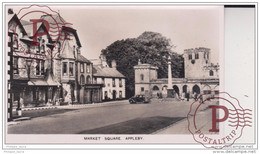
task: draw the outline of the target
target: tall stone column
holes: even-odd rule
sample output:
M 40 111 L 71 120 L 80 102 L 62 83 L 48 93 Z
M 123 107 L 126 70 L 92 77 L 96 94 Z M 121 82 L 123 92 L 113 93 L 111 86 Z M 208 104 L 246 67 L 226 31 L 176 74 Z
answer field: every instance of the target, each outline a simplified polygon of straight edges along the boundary
M 168 62 L 168 81 L 167 96 L 169 98 L 173 98 L 173 90 L 172 81 L 172 77 L 171 62 L 171 58 L 169 55 Z

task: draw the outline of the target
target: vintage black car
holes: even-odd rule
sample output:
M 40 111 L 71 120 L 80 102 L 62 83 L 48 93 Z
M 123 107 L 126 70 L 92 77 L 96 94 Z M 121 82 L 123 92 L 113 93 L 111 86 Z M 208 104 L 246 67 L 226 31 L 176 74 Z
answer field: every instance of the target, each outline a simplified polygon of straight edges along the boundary
M 150 101 L 150 99 L 149 98 L 144 96 L 145 95 L 137 95 L 135 96 L 130 98 L 129 100 L 130 104 L 134 104 L 149 103 Z

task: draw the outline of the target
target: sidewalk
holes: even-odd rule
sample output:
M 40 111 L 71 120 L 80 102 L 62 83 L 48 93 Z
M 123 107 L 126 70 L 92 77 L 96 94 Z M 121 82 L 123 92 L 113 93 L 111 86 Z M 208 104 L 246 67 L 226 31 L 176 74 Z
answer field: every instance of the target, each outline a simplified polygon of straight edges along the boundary
M 14 124 L 16 122 L 20 121 L 29 120 L 33 118 L 45 116 L 62 113 L 80 109 L 89 108 L 93 108 L 105 106 L 113 106 L 127 104 L 129 103 L 128 100 L 120 100 L 118 101 L 104 102 L 100 103 L 90 104 L 78 104 L 59 106 L 50 106 L 42 107 L 24 108 L 22 110 L 22 117 L 18 116 L 15 109 L 13 111 L 13 121 L 8 123 L 11 125 Z
M 72 109 L 87 108 L 99 107 L 104 106 L 112 106 L 116 105 L 129 104 L 129 101 L 127 100 L 118 100 L 116 101 L 104 102 L 100 103 L 86 104 L 76 104 L 70 105 L 60 106 L 56 106 L 57 108 L 68 109 Z
M 99 103 L 87 104 L 73 104 L 69 105 L 55 106 L 50 106 L 38 107 L 22 108 L 22 111 L 41 110 L 48 109 L 55 109 L 60 108 L 64 109 L 79 108 L 87 108 L 92 107 L 107 106 L 115 104 L 127 104 L 129 103 L 128 100 L 116 100 L 118 101 L 103 102 Z M 14 111 L 16 111 L 15 107 L 13 110 Z
M 187 118 L 184 119 L 167 127 L 157 131 L 154 133 L 152 134 L 190 134 L 189 130 L 188 129 L 188 122 Z M 197 114 L 196 119 L 197 126 L 201 126 L 200 130 L 204 131 L 205 130 L 209 130 L 211 125 L 211 111 L 212 110 L 209 109 L 201 111 Z M 190 116 L 189 119 L 193 118 L 193 116 Z M 205 118 L 206 116 L 206 120 Z M 192 121 L 191 119 L 190 121 Z

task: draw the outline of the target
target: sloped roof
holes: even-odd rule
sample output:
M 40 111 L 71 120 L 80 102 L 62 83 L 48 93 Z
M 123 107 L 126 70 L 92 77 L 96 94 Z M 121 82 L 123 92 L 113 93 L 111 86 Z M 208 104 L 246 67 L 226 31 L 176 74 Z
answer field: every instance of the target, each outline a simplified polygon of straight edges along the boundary
M 23 25 L 21 23 L 16 14 L 14 14 L 14 16 L 9 20 L 8 25 L 8 31 L 11 29 L 15 30 L 17 26 L 21 29 L 22 32 L 25 36 L 27 34 L 25 30 Z
M 24 25 L 32 24 L 33 23 L 25 20 L 20 20 L 21 24 Z
M 62 53 L 60 54 L 60 58 L 69 59 L 75 59 L 74 54 L 73 48 L 71 46 L 70 48 L 69 41 L 70 40 L 65 40 L 64 43 L 63 47 L 64 46 L 62 49 Z
M 31 37 L 37 32 L 36 30 L 33 35 L 33 31 L 33 23 L 29 23 L 31 24 L 27 24 L 23 25 L 25 30 L 30 38 Z M 39 22 L 37 25 L 37 31 L 41 25 Z
M 142 63 L 144 64 L 139 64 L 133 67 L 136 69 L 137 68 L 148 68 L 153 69 L 157 69 L 159 68 L 155 66 L 151 66 L 153 65 L 146 63 Z
M 80 62 L 91 63 L 91 61 L 90 61 L 82 55 L 78 54 L 78 55 L 76 60 Z
M 78 31 L 70 27 L 63 26 L 62 28 L 62 32 L 71 33 L 73 34 L 76 40 L 77 45 L 80 47 L 81 47 L 81 45 L 77 32 Z
M 56 14 L 50 14 L 46 15 L 42 15 L 41 18 L 42 19 L 43 19 L 49 23 L 50 24 L 51 24 L 50 26 L 54 25 L 53 24 L 57 25 L 57 24 L 61 27 L 67 25 L 65 26 L 72 25 L 72 24 L 66 22 L 60 15 Z
M 115 77 L 124 78 L 126 77 L 119 72 L 119 71 L 114 68 L 106 67 L 102 67 L 99 65 L 94 65 L 93 68 L 93 76 L 104 77 Z

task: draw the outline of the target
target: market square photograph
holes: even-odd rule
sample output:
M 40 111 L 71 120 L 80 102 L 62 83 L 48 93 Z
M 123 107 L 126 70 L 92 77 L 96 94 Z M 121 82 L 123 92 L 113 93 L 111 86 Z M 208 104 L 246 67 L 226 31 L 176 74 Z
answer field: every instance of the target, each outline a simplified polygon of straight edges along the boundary
M 161 134 L 190 134 L 187 125 L 187 116 L 192 118 L 193 115 L 188 115 L 191 104 L 195 102 L 201 105 L 198 111 L 197 122 L 201 130 L 207 130 L 211 128 L 211 111 L 208 107 L 209 103 L 218 105 L 218 99 L 206 99 L 209 97 L 214 98 L 219 95 L 220 85 L 220 69 L 219 55 L 222 48 L 223 38 L 221 9 L 216 6 L 209 7 L 199 6 L 141 6 L 44 6 L 32 5 L 27 7 L 11 5 L 6 7 L 6 49 L 8 72 L 7 71 L 8 86 L 6 112 L 7 134 L 150 134 L 154 135 Z

